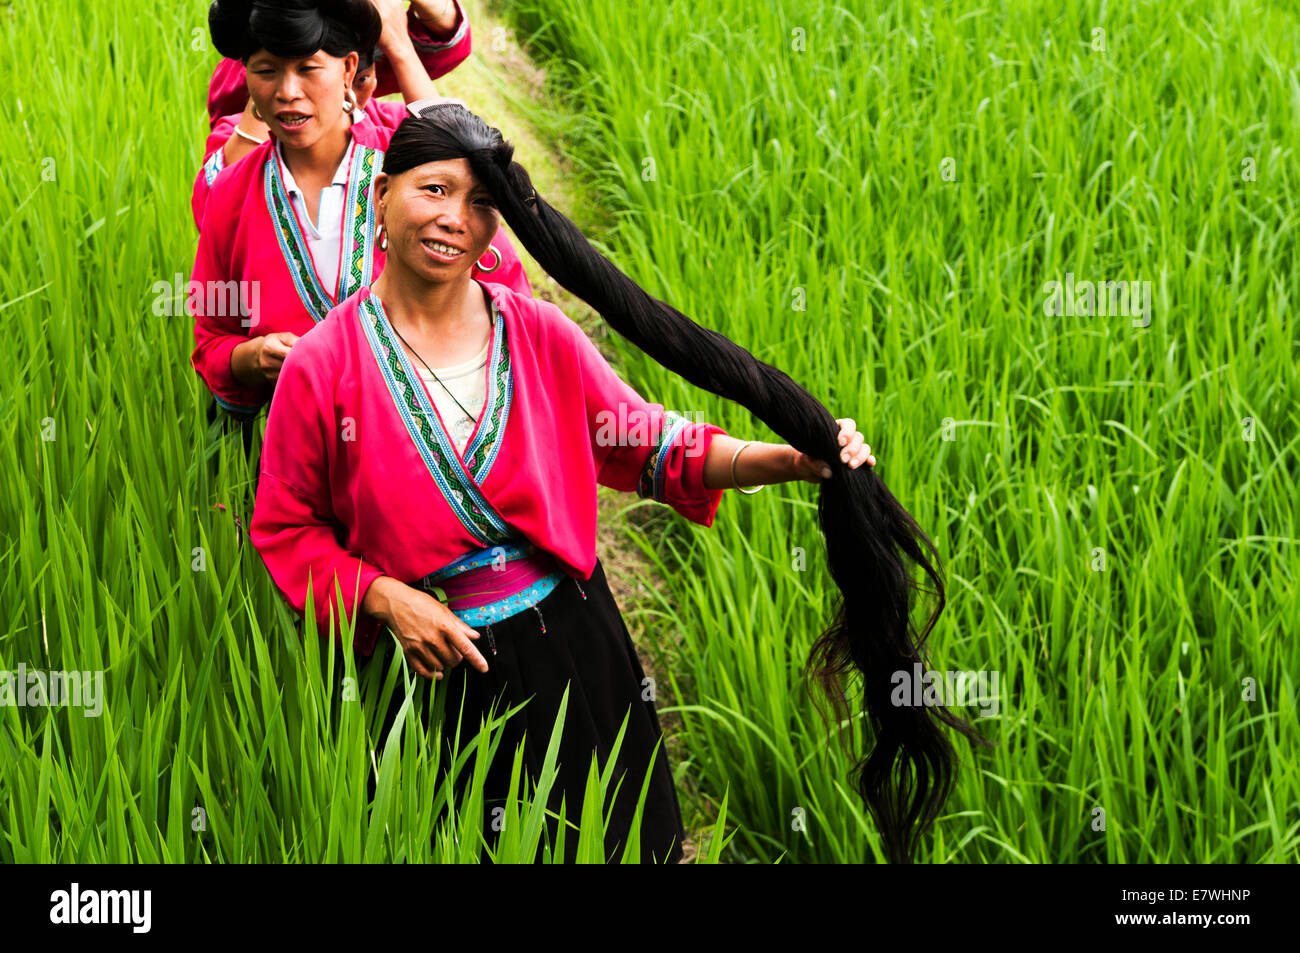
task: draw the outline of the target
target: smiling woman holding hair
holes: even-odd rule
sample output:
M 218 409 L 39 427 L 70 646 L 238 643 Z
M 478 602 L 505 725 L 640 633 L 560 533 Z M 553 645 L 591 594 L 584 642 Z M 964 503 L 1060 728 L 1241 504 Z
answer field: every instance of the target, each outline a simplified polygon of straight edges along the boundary
M 907 629 L 908 579 L 899 551 L 917 554 L 925 571 L 934 573 L 916 541 L 919 530 L 870 470 L 875 461 L 849 418 L 838 421 L 785 375 L 650 296 L 593 249 L 572 223 L 540 198 L 499 133 L 462 106 L 439 103 L 402 122 L 389 147 L 375 193 L 389 264 L 379 280 L 349 297 L 289 354 L 272 404 L 251 537 L 281 592 L 302 612 L 311 583 L 317 618 L 355 616 L 357 649 L 369 656 L 385 623 L 417 673 L 440 680 L 450 668 L 448 713 L 463 708 L 470 725 L 497 700 L 530 703 L 506 725 L 506 751 L 527 728 L 526 765 L 535 778 L 565 684 L 571 692 L 552 807 L 567 792 L 569 818 L 576 818 L 593 747 L 604 757 L 630 711 L 617 777 L 628 766 L 606 845 L 606 858 L 618 859 L 649 757 L 661 735 L 653 703 L 643 701 L 641 668 L 595 552 L 596 483 L 656 499 L 703 526 L 711 526 L 724 489 L 798 480 L 822 483 L 821 516 L 832 568 L 848 604 L 820 642 L 824 676 L 838 665 L 864 667 L 873 719 L 892 670 L 915 660 Z M 789 445 L 741 442 L 708 423 L 690 423 L 646 402 L 614 373 L 575 323 L 554 306 L 471 278 L 468 267 L 498 226 L 498 209 L 542 267 L 642 349 L 693 382 L 746 405 L 779 432 L 795 435 L 814 455 Z M 892 857 L 907 860 L 918 810 L 936 809 L 953 750 L 931 720 L 934 709 L 885 712 L 874 756 L 919 760 L 919 790 L 892 781 L 862 790 L 877 813 Z M 681 815 L 663 751 L 655 762 L 641 831 L 642 859 L 680 859 Z M 610 440 L 603 426 L 611 417 L 650 420 L 650 440 Z M 469 367 L 486 354 L 477 388 L 448 381 L 447 369 Z M 488 796 L 504 797 L 498 772 Z M 442 588 L 447 605 L 429 593 Z

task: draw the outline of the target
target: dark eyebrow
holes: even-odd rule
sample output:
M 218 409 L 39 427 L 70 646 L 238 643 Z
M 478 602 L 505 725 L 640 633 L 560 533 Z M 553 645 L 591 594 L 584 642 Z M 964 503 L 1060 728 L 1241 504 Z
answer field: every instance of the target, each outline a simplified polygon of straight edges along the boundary
M 456 172 L 438 171 L 428 174 L 422 185 L 437 184 L 436 180 L 441 180 L 457 188 L 465 188 L 466 179 Z M 491 192 L 483 183 L 477 182 L 473 188 L 470 194 L 482 194 L 491 198 Z

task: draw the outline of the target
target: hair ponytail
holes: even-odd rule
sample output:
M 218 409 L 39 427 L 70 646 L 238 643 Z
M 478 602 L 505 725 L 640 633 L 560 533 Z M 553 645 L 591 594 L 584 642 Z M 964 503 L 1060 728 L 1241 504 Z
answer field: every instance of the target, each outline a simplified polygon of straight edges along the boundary
M 512 159 L 514 147 L 462 105 L 440 103 L 401 123 L 384 157 L 384 171 L 393 176 L 423 163 L 466 157 L 481 183 L 491 192 L 504 219 L 531 255 L 559 284 L 594 308 L 612 328 L 667 368 L 697 386 L 746 407 L 797 450 L 831 463 L 833 476 L 820 483 L 819 522 L 826 542 L 829 570 L 841 594 L 834 619 L 813 645 L 808 670 L 824 688 L 841 720 L 849 710 L 841 678 L 855 668 L 864 679 L 865 711 L 875 745 L 855 766 L 858 790 L 874 816 L 891 862 L 910 862 L 919 840 L 932 823 L 955 783 L 956 752 L 938 723 L 951 726 L 974 741 L 989 745 L 968 723 L 939 706 L 892 705 L 893 673 L 904 672 L 909 679 L 945 601 L 936 547 L 870 468 L 851 469 L 839 460 L 838 425 L 830 411 L 782 371 L 759 360 L 720 333 L 701 326 L 667 304 L 652 297 L 590 245 L 578 228 L 537 194 L 525 169 Z M 936 603 L 919 631 L 911 622 L 912 590 L 933 593 Z M 926 591 L 912 578 L 911 562 L 919 566 L 934 588 Z

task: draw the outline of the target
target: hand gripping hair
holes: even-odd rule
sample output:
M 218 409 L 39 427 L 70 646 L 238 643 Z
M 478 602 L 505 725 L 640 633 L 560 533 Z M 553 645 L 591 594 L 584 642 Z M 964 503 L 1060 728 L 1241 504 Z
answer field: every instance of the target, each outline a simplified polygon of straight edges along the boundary
M 732 341 L 649 295 L 590 245 L 578 228 L 537 194 L 525 169 L 513 160 L 513 145 L 462 105 L 441 102 L 405 119 L 395 134 L 383 159 L 383 172 L 393 176 L 428 162 L 465 157 L 517 238 L 552 278 L 599 313 L 610 326 L 654 359 L 693 384 L 747 408 L 796 449 L 831 464 L 833 475 L 820 484 L 818 512 L 830 572 L 840 592 L 833 618 L 813 645 L 807 667 L 831 700 L 841 723 L 850 709 L 841 679 L 855 670 L 863 678 L 865 716 L 874 745 L 855 763 L 856 785 L 879 827 L 887 857 L 894 862 L 909 862 L 954 785 L 958 757 L 939 723 L 955 728 L 974 742 L 989 745 L 970 724 L 938 705 L 895 705 L 891 701 L 895 672 L 910 677 L 945 602 L 935 546 L 870 468 L 851 469 L 839 459 L 838 425 L 831 412 L 781 370 L 760 361 Z M 914 591 L 934 595 L 934 607 L 919 630 L 910 622 Z M 913 579 L 913 563 L 934 586 L 926 590 Z

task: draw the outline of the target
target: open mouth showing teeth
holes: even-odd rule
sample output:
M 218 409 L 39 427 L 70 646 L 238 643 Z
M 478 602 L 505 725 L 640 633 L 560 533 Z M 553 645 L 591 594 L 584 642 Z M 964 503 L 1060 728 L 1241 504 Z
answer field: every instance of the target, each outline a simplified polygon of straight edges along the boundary
M 463 250 L 457 249 L 437 241 L 422 241 L 423 246 L 447 257 L 457 257 L 463 254 Z
M 294 113 L 280 113 L 276 117 L 284 127 L 292 128 L 300 126 L 309 120 L 310 116 Z

